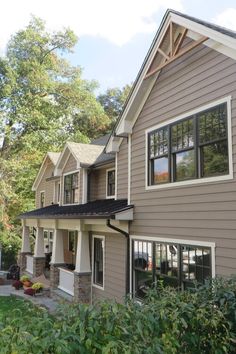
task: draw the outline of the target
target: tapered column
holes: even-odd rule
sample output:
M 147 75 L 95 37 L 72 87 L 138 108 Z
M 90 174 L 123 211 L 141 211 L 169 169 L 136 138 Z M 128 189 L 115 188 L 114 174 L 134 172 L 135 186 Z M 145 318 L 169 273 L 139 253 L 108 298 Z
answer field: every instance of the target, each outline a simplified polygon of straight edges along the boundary
M 64 253 L 63 234 L 63 230 L 56 229 L 54 233 L 54 238 L 52 254 L 51 260 L 51 264 L 60 264 L 64 263 Z
M 76 258 L 76 267 L 74 273 L 74 301 L 82 303 L 91 303 L 91 268 L 90 263 L 89 240 L 89 236 L 88 232 L 82 232 L 78 232 L 78 238 Z
M 31 252 L 30 245 L 29 228 L 28 226 L 23 226 L 22 235 L 22 240 L 21 253 L 29 253 Z
M 91 272 L 90 260 L 89 243 L 89 237 L 88 232 L 83 232 L 78 232 L 78 238 L 76 256 L 76 263 L 75 272 L 80 273 L 86 273 Z
M 39 227 L 38 226 L 36 233 L 35 247 L 34 252 L 34 257 L 45 257 L 44 248 L 44 241 L 43 228 Z

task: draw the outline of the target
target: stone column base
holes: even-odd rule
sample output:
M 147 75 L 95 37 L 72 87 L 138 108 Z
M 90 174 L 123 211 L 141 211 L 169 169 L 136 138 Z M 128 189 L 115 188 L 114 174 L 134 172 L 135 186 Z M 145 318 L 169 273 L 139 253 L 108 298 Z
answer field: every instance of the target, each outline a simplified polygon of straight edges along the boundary
M 51 289 L 56 289 L 58 287 L 59 283 L 59 269 L 57 268 L 64 266 L 65 266 L 65 264 L 61 264 L 61 263 L 59 264 L 50 264 L 50 285 Z
M 33 276 L 36 277 L 37 277 L 43 274 L 45 267 L 45 257 L 33 257 Z
M 25 271 L 26 267 L 27 263 L 26 265 L 27 260 L 26 262 L 26 256 L 28 255 L 32 255 L 32 253 L 28 252 L 21 252 L 19 255 L 18 262 L 19 268 L 20 266 L 20 271 L 21 273 Z
M 74 272 L 74 300 L 75 302 L 84 303 L 90 303 L 91 301 L 91 272 L 85 273 L 80 273 Z

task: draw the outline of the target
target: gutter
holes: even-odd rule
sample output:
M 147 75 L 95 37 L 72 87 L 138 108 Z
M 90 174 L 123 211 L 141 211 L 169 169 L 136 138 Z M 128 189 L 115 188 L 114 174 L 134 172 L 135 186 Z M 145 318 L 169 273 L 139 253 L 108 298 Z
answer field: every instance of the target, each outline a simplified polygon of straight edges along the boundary
M 107 219 L 107 220 L 106 224 L 108 228 L 112 229 L 120 233 L 125 236 L 127 243 L 127 249 L 126 266 L 126 294 L 127 296 L 130 292 L 130 285 L 129 287 L 130 281 L 130 246 L 130 242 L 129 233 L 115 226 L 110 223 L 110 219 Z

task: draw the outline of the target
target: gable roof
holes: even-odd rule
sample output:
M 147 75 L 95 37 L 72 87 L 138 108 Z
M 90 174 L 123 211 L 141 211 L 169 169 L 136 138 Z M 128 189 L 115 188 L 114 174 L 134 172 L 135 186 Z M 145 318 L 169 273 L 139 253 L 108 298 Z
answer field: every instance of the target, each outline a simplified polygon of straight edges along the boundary
M 174 10 L 168 9 L 165 14 L 148 52 L 140 69 L 124 106 L 121 114 L 117 121 L 112 133 L 106 145 L 106 152 L 115 152 L 119 151 L 119 147 L 122 140 L 122 136 L 127 135 L 132 133 L 132 129 L 151 91 L 158 77 L 162 67 L 174 60 L 168 60 L 169 55 L 168 50 L 172 49 L 174 38 L 174 34 L 178 40 L 178 35 L 184 35 L 196 42 L 196 45 L 204 43 L 207 46 L 236 60 L 236 32 L 230 30 L 220 26 L 181 13 Z M 167 38 L 168 31 L 170 32 L 173 27 L 180 33 L 174 33 Z M 152 70 L 152 66 L 157 60 L 156 70 Z M 176 55 L 176 58 L 184 54 L 184 52 Z M 164 46 L 167 51 L 162 50 Z M 181 34 L 181 28 L 183 29 Z
M 52 152 L 47 152 L 44 158 L 38 173 L 35 179 L 33 184 L 32 189 L 34 191 L 36 190 L 40 182 L 41 181 L 46 169 L 47 165 L 46 166 L 46 161 L 49 159 L 52 163 L 54 167 L 55 167 L 59 159 L 60 155 L 60 153 Z
M 38 219 L 55 219 L 59 218 L 70 219 L 97 218 L 102 219 L 113 218 L 116 214 L 132 208 L 133 208 L 133 205 L 127 205 L 127 199 L 114 200 L 112 199 L 107 199 L 105 200 L 98 200 L 84 204 L 76 205 L 59 206 L 58 204 L 54 204 L 43 208 L 37 209 L 22 214 L 17 218 L 24 219 L 31 219 L 29 218 Z

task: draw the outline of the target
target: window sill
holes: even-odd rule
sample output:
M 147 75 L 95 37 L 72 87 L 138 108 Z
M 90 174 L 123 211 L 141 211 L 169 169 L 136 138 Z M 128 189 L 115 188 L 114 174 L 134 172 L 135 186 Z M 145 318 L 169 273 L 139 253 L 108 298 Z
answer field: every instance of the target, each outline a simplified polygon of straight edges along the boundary
M 92 285 L 93 287 L 104 291 L 104 286 L 100 286 L 98 285 L 93 283 Z
M 188 180 L 179 182 L 167 183 L 160 185 L 150 185 L 152 186 L 146 185 L 145 188 L 147 190 L 154 190 L 172 188 L 188 186 L 192 186 L 202 184 L 206 184 L 216 182 L 231 180 L 233 179 L 233 173 L 229 173 L 231 174 L 214 177 L 212 177 L 197 179 Z

